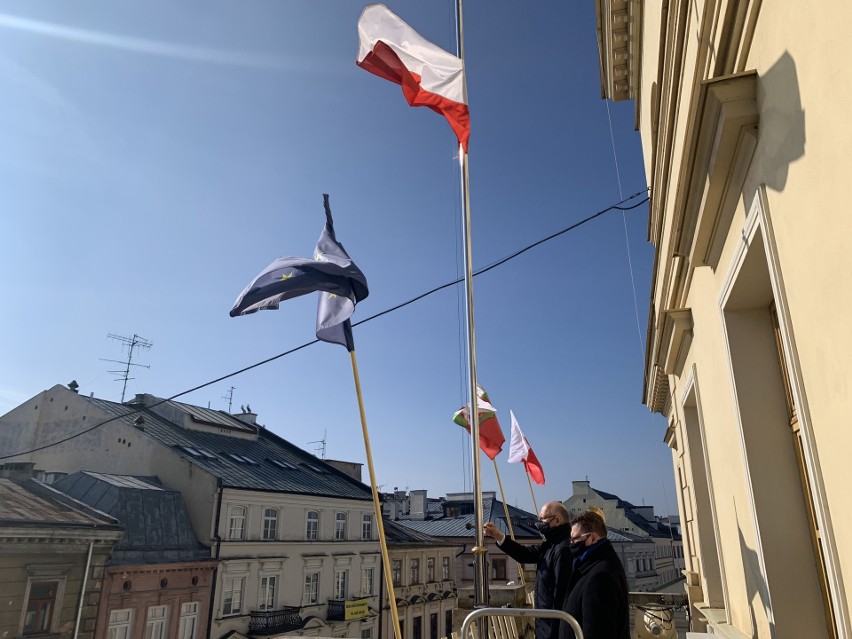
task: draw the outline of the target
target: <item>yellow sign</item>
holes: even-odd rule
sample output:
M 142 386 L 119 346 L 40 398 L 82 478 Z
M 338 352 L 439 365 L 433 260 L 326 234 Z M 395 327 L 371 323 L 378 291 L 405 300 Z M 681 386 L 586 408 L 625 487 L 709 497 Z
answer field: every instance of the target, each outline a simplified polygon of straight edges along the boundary
M 369 613 L 369 608 L 368 604 L 369 600 L 365 598 L 366 599 L 349 600 L 345 601 L 345 614 L 344 616 L 346 621 L 360 619 L 367 617 Z

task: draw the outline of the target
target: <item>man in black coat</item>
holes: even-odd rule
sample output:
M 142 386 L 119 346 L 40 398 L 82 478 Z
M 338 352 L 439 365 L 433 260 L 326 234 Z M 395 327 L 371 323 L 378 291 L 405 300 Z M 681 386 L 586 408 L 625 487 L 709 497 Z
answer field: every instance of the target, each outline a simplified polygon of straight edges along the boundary
M 629 616 L 626 575 L 615 550 L 607 538 L 607 531 L 603 519 L 595 512 L 586 512 L 577 516 L 571 523 L 570 548 L 573 558 L 573 569 L 564 603 L 563 610 L 574 617 L 582 628 L 585 639 L 629 639 Z M 559 639 L 575 639 L 575 634 L 569 625 L 563 622 L 560 628 Z
M 536 567 L 535 608 L 561 609 L 571 573 L 572 560 L 569 549 L 570 528 L 569 515 L 562 503 L 555 501 L 544 504 L 541 510 L 537 527 L 546 539 L 543 543 L 535 545 L 523 545 L 509 538 L 491 522 L 486 523 L 484 527 L 485 534 L 497 540 L 498 548 L 520 563 L 535 563 Z M 535 639 L 557 639 L 559 631 L 559 620 L 537 618 L 535 626 Z

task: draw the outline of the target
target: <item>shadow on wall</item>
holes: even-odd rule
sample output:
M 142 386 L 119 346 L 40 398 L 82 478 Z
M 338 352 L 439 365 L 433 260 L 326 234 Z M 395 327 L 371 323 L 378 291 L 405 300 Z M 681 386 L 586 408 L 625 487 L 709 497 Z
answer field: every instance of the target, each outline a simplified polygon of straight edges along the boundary
M 752 637 L 759 636 L 755 612 L 756 599 L 763 609 L 764 617 L 769 620 L 770 636 L 775 636 L 773 619 L 770 608 L 767 584 L 761 570 L 758 556 L 755 550 L 750 549 L 745 542 L 741 528 L 738 523 L 738 532 L 741 558 L 743 565 L 747 595 L 750 609 L 752 624 Z
M 805 129 L 805 115 L 801 103 L 798 79 L 795 62 L 789 53 L 785 52 L 778 60 L 760 79 L 757 91 L 757 98 L 760 111 L 759 138 L 755 155 L 765 159 L 765 169 L 764 182 L 770 188 L 779 192 L 784 190 L 787 179 L 789 165 L 804 155 L 806 138 Z

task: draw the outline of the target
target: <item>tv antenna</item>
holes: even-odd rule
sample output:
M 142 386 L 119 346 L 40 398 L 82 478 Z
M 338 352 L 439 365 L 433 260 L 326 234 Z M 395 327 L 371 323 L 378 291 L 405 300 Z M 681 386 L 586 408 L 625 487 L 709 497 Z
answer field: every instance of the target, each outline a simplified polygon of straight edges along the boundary
M 222 399 L 226 399 L 228 402 L 228 412 L 231 413 L 232 407 L 233 396 L 235 387 L 231 386 L 226 392 L 226 395 L 223 396 Z
M 314 449 L 315 453 L 320 459 L 325 460 L 326 458 L 326 441 L 327 429 L 324 429 L 324 434 L 322 439 L 309 442 L 306 444 L 320 444 Z
M 121 376 L 114 381 L 123 381 L 121 400 L 123 404 L 125 397 L 127 382 L 132 379 L 129 375 L 131 366 L 135 366 L 150 369 L 149 365 L 138 364 L 133 362 L 134 350 L 139 348 L 148 349 L 153 346 L 152 342 L 135 334 L 131 337 L 123 336 L 109 333 L 108 338 L 113 339 L 120 342 L 127 347 L 128 351 L 127 361 L 99 358 L 103 361 L 108 361 L 124 365 L 124 370 L 108 371 Z

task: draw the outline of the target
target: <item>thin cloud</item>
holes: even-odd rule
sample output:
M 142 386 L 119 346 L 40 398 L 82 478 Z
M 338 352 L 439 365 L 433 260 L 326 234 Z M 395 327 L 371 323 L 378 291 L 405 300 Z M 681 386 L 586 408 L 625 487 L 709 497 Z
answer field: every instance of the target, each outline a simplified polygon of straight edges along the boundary
M 84 29 L 4 14 L 0 14 L 0 27 L 7 28 L 78 43 L 111 48 L 125 51 L 196 62 L 274 70 L 298 70 L 298 66 L 292 61 L 284 57 L 182 45 L 150 39 L 119 35 Z

